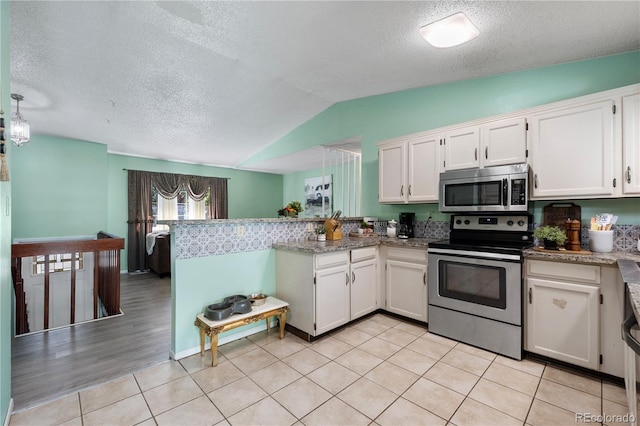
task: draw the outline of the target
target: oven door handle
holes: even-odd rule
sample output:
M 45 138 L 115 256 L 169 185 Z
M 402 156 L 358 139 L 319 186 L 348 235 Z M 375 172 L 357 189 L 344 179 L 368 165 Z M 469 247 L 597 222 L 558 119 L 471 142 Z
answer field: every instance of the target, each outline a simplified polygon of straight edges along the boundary
M 501 260 L 507 260 L 520 261 L 522 256 L 518 255 L 498 253 L 486 252 L 482 252 L 467 250 L 450 249 L 440 248 L 428 248 L 427 250 L 428 254 L 443 254 L 457 256 L 463 256 L 481 258 Z

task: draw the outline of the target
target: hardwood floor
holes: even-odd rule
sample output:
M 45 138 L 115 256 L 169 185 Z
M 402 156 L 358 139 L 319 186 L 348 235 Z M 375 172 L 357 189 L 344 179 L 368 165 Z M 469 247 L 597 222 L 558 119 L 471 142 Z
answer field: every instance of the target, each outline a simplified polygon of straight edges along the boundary
M 67 328 L 15 338 L 12 342 L 12 396 L 14 400 L 14 410 L 18 411 L 75 391 L 169 360 L 171 332 L 171 277 L 160 278 L 153 273 L 135 275 L 121 274 L 121 308 L 125 315 L 82 324 Z

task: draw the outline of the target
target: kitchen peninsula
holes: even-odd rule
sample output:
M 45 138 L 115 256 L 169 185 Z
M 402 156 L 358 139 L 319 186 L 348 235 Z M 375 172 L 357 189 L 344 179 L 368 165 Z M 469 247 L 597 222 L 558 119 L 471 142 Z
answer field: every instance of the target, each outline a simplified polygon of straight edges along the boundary
M 193 318 L 204 309 L 206 305 L 220 301 L 226 296 L 238 294 L 263 293 L 276 296 L 276 252 L 317 251 L 341 250 L 347 254 L 352 247 L 376 246 L 380 244 L 402 251 L 419 251 L 425 260 L 420 267 L 426 269 L 426 249 L 429 239 L 419 238 L 403 241 L 382 237 L 350 238 L 322 243 L 308 240 L 316 226 L 324 222 L 324 218 L 262 218 L 258 219 L 236 219 L 197 221 L 162 221 L 171 226 L 172 278 L 172 315 L 174 323 L 171 348 L 172 357 L 178 359 L 200 352 L 198 336 L 193 324 Z M 220 344 L 260 331 L 265 325 L 252 324 L 229 332 L 220 340 Z M 362 218 L 342 218 L 342 229 L 345 236 L 356 230 Z M 439 231 L 445 226 L 444 222 L 433 227 Z M 422 273 L 419 273 L 420 286 L 427 287 L 422 285 Z M 283 300 L 292 303 L 283 296 Z

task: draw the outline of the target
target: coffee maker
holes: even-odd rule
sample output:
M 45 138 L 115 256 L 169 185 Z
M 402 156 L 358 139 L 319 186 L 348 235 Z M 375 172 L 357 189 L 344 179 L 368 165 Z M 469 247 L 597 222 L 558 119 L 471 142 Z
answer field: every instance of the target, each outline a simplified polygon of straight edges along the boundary
M 414 233 L 415 213 L 404 212 L 399 214 L 398 233 L 398 238 L 405 239 L 414 237 Z

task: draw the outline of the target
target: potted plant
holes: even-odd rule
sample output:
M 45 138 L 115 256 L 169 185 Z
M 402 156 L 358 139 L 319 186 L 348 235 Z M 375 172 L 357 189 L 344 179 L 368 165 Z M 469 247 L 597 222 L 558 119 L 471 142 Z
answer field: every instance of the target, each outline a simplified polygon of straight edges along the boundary
M 317 236 L 317 240 L 320 241 L 326 241 L 326 228 L 323 226 L 325 225 L 319 225 L 315 230 Z
M 369 224 L 363 220 L 361 223 L 359 228 L 358 229 L 358 233 L 361 234 L 369 233 Z
M 297 217 L 299 213 L 303 211 L 302 204 L 298 201 L 293 201 L 286 205 L 283 209 L 278 210 L 278 214 L 279 216 L 290 217 Z
M 564 230 L 562 230 L 558 227 L 554 226 L 542 226 L 534 229 L 534 235 L 539 241 L 543 241 L 545 249 L 556 249 L 563 246 L 567 238 Z

